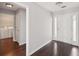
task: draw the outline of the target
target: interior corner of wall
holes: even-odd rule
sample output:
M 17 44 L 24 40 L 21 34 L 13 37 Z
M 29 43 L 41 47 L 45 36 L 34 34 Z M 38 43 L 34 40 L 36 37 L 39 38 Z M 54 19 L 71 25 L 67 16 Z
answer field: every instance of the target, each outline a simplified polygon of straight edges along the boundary
M 48 43 L 52 41 L 53 40 L 49 40 L 49 41 L 45 43 L 36 49 L 34 50 L 30 53 L 28 53 L 28 56 L 30 56 L 41 48 L 48 44 Z

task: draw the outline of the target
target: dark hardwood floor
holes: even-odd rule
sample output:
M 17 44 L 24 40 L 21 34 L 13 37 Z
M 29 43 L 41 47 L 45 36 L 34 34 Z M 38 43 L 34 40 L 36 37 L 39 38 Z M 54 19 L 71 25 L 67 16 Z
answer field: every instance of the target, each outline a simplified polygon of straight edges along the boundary
M 20 46 L 18 43 L 13 41 L 13 38 L 7 38 L 5 39 L 0 39 L 0 56 L 26 56 L 26 44 Z
M 69 44 L 57 41 L 52 41 L 45 46 L 40 49 L 30 56 L 79 56 L 79 47 L 78 46 L 74 46 Z
M 4 55 L 7 56 L 26 56 L 26 44 L 22 45 L 13 50 L 6 54 Z

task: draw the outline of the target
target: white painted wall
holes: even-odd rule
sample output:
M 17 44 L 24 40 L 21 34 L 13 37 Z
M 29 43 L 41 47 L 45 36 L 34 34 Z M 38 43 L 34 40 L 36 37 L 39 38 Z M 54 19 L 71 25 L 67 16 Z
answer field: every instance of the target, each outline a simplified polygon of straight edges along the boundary
M 79 12 L 77 15 L 77 34 L 78 46 L 79 44 Z
M 26 43 L 26 10 L 20 9 L 18 9 L 16 13 L 16 22 L 15 26 L 16 24 L 16 30 L 15 28 L 16 34 L 16 41 L 21 45 Z
M 29 7 L 29 27 L 28 25 L 29 29 L 29 42 L 28 46 L 29 44 L 28 49 L 28 55 L 30 55 L 45 45 L 50 41 L 52 40 L 52 18 L 50 14 L 51 13 L 47 11 L 42 8 L 36 4 L 34 3 L 24 3 L 22 4 L 26 4 L 24 5 Z
M 57 20 L 57 40 L 60 41 L 64 42 L 71 43 L 73 39 L 73 14 L 63 14 L 65 15 L 60 15 L 56 16 Z

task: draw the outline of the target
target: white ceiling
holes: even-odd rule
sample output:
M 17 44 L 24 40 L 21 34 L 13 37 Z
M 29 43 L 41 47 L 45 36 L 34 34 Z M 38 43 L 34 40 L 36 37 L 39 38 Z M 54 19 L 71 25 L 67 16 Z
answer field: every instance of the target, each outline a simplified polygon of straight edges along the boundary
M 62 8 L 57 5 L 56 6 L 56 2 L 37 2 L 37 4 L 46 9 L 50 11 L 54 12 L 62 10 L 71 8 L 75 7 L 79 7 L 79 2 L 63 2 L 63 6 L 64 5 L 68 7 Z
M 7 9 L 14 11 L 18 10 L 16 9 L 22 8 L 22 7 L 15 4 L 16 3 L 8 2 L 0 2 L 0 8 Z M 13 5 L 13 7 L 11 8 L 6 7 L 6 5 L 4 4 L 9 3 Z
M 63 2 L 62 6 L 63 5 L 68 6 L 66 8 L 62 8 L 57 5 L 56 6 L 56 2 L 36 2 L 36 3 L 45 9 L 49 11 L 54 12 L 63 10 L 67 9 L 71 8 L 70 9 L 75 7 L 79 7 L 79 2 Z M 24 8 L 22 7 L 17 5 L 11 2 L 0 2 L 0 8 L 9 9 L 14 11 L 20 8 Z M 9 8 L 5 6 L 5 3 L 8 3 L 13 4 L 13 8 Z

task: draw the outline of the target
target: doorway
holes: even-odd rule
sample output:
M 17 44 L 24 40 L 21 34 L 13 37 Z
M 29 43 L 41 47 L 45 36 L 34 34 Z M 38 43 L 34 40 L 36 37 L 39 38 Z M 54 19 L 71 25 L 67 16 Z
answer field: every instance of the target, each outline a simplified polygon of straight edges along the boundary
M 26 8 L 23 7 L 18 5 L 18 4 L 11 2 L 0 2 L 0 48 L 1 52 L 0 50 L 0 55 L 4 55 L 2 56 L 7 55 L 5 56 L 9 55 L 14 56 L 12 55 L 16 56 L 20 56 L 18 55 L 23 56 L 27 55 L 26 54 Z M 18 50 L 18 54 L 17 52 Z
M 54 23 L 55 27 L 54 25 L 55 30 L 54 28 L 55 32 L 53 33 L 55 33 L 54 37 L 55 35 L 55 40 L 67 43 L 73 45 L 79 46 L 78 43 L 79 39 L 78 41 L 78 13 L 69 13 L 71 14 L 67 13 L 69 14 L 65 14 L 61 15 L 63 14 L 59 15 L 56 15 L 54 18 L 55 25 Z

